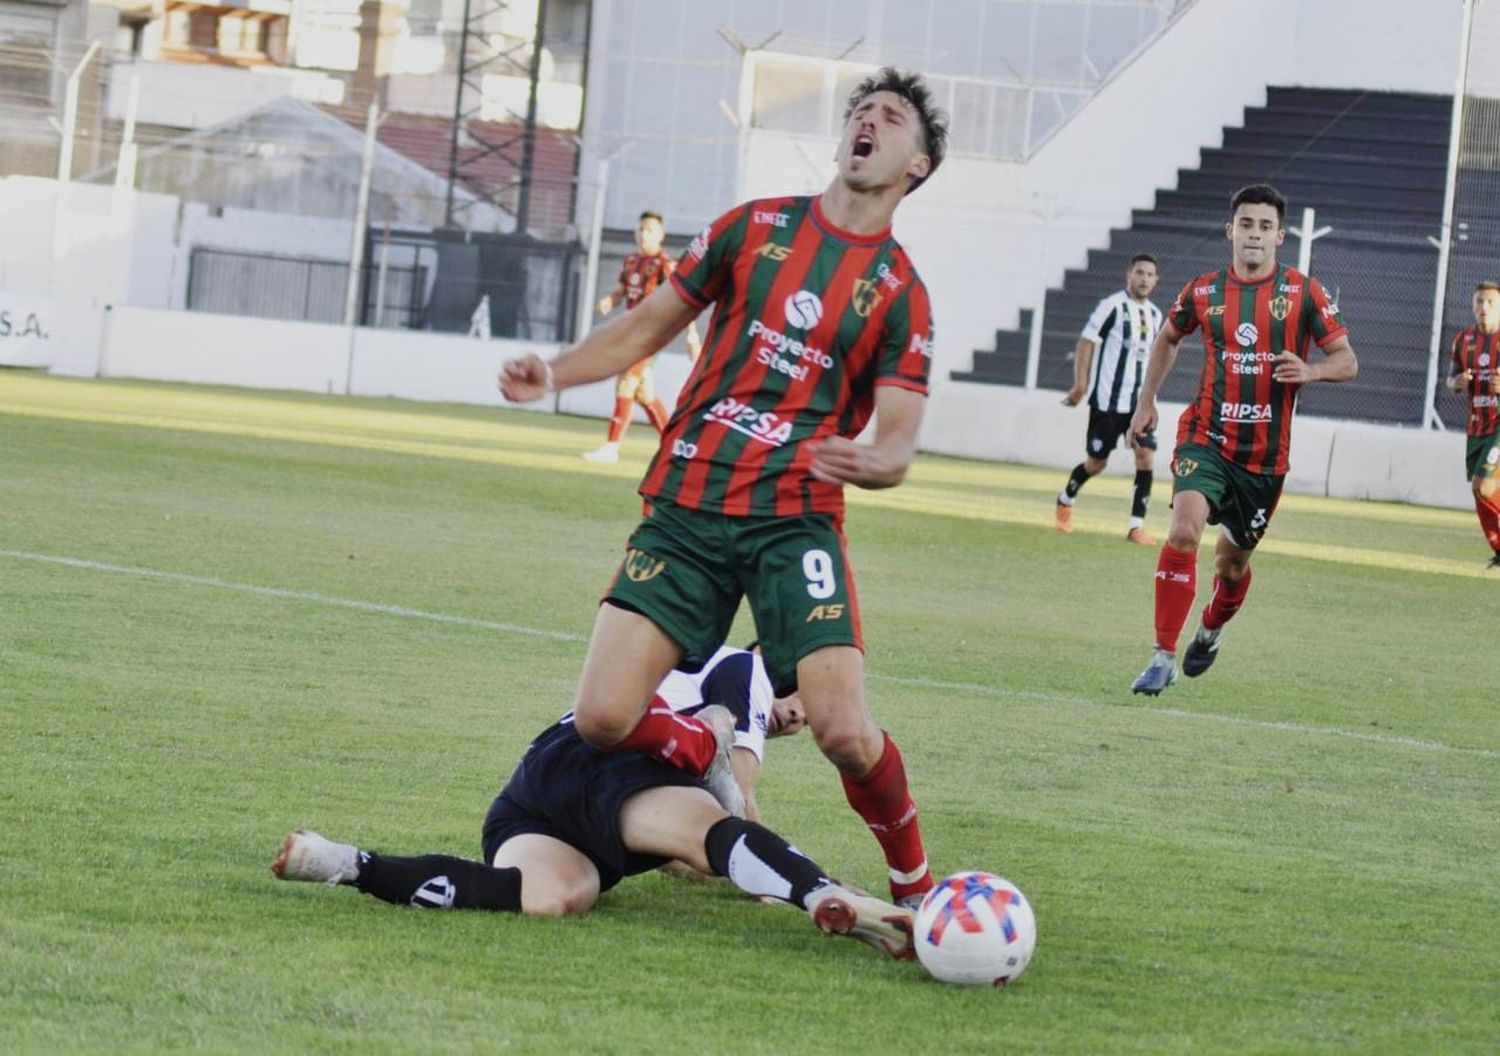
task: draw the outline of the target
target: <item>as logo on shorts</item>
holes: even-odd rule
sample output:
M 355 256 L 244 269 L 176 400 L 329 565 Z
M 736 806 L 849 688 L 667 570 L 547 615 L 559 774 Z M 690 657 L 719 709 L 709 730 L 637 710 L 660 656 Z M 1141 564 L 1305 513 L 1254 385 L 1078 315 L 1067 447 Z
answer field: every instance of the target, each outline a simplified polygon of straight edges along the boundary
M 1177 459 L 1175 467 L 1175 472 L 1178 477 L 1185 478 L 1190 476 L 1198 470 L 1200 465 L 1198 461 L 1191 459 Z
M 642 551 L 634 549 L 628 549 L 623 567 L 628 579 L 637 583 L 647 582 L 657 577 L 668 566 L 664 560 L 657 559 Z

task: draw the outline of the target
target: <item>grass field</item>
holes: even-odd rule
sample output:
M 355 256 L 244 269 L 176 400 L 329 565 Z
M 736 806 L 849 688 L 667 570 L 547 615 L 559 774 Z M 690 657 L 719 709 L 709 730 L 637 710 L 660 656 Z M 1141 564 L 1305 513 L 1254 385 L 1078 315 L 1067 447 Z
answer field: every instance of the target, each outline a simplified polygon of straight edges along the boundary
M 568 705 L 594 606 L 634 522 L 650 431 L 637 426 L 618 468 L 580 462 L 600 423 L 475 409 L 36 377 L 0 372 L 0 1046 L 6 1052 L 303 1051 L 378 1052 L 1494 1052 L 1500 1049 L 1500 741 L 1494 640 L 1500 585 L 1479 572 L 1486 552 L 1471 513 L 1288 497 L 1258 558 L 1255 588 L 1212 673 L 1148 704 L 1127 690 L 1150 650 L 1152 553 L 1121 541 L 1127 479 L 1099 479 L 1083 493 L 1072 538 L 1049 529 L 1058 472 L 924 457 L 903 489 L 851 498 L 850 539 L 866 622 L 873 708 L 902 744 L 937 869 L 989 868 L 1015 880 L 1036 905 L 1041 940 L 1028 974 L 1008 991 L 948 989 L 861 946 L 820 936 L 794 911 L 746 903 L 726 888 L 648 875 L 622 884 L 588 917 L 561 921 L 395 909 L 348 890 L 276 883 L 265 868 L 286 830 L 301 825 L 381 850 L 475 854 L 483 812 L 528 740 Z M 772 743 L 760 796 L 767 821 L 832 869 L 875 889 L 883 863 L 809 738 Z

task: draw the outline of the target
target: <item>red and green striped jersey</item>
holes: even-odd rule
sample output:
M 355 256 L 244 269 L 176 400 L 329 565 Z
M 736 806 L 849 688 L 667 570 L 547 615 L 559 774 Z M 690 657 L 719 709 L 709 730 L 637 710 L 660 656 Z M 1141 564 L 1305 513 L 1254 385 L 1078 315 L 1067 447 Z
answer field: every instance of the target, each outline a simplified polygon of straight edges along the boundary
M 633 309 L 654 291 L 675 270 L 676 264 L 666 253 L 660 251 L 651 255 L 632 253 L 623 261 L 618 283 L 625 291 L 624 302 L 626 309 Z
M 1466 390 L 1468 404 L 1467 431 L 1468 436 L 1487 436 L 1497 432 L 1497 406 L 1500 400 L 1491 389 L 1492 379 L 1500 369 L 1500 331 L 1487 334 L 1476 326 L 1471 326 L 1458 331 L 1451 348 L 1451 374 L 1456 375 L 1466 371 L 1472 372 Z
M 1279 266 L 1272 275 L 1256 283 L 1241 282 L 1230 268 L 1202 275 L 1185 285 L 1168 314 L 1168 323 L 1183 335 L 1202 328 L 1205 355 L 1197 394 L 1180 418 L 1177 442 L 1209 445 L 1251 473 L 1277 475 L 1288 472 L 1291 426 L 1299 385 L 1280 383 L 1273 378 L 1274 358 L 1286 350 L 1307 361 L 1312 342 L 1321 348 L 1347 333 L 1337 306 L 1319 281 L 1288 266 Z
M 702 353 L 685 383 L 640 491 L 647 498 L 734 516 L 842 512 L 843 488 L 815 480 L 809 472 L 814 442 L 833 435 L 854 438 L 871 419 L 877 386 L 895 385 L 926 395 L 933 335 L 928 294 L 906 254 L 887 231 L 867 236 L 839 230 L 823 214 L 816 197 L 751 200 L 720 217 L 691 242 L 671 280 L 678 294 L 694 307 L 714 306 Z

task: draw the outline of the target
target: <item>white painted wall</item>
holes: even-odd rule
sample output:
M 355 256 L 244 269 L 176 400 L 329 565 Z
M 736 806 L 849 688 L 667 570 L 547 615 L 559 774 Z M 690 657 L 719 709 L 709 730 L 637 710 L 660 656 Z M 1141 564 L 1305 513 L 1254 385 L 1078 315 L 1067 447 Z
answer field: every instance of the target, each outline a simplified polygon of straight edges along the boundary
M 1294 419 L 1291 464 L 1285 488 L 1291 493 L 1389 501 L 1467 509 L 1473 502 L 1463 473 L 1464 435 L 1456 432 L 1440 433 L 1305 416 Z M 920 448 L 935 453 L 1049 466 L 1065 471 L 1083 458 L 1087 409 L 1062 407 L 1057 393 L 951 381 L 934 391 L 924 422 Z M 1170 446 L 1183 405 L 1162 403 L 1160 433 L 1164 444 L 1156 465 L 1158 478 L 1167 475 Z M 1115 451 L 1109 472 L 1133 473 L 1131 457 L 1122 449 Z
M 494 382 L 502 360 L 527 349 L 551 356 L 559 349 L 519 342 L 325 325 L 124 307 L 105 313 L 100 375 L 292 390 L 501 406 Z M 1290 492 L 1468 508 L 1471 500 L 1461 472 L 1464 436 L 1301 417 L 1294 427 L 1293 465 L 1286 485 Z M 935 389 L 922 434 L 923 451 L 1053 466 L 1061 471 L 1077 462 L 1082 452 L 1086 411 L 1060 407 L 1056 393 L 952 382 Z M 603 382 L 529 405 L 529 410 L 607 417 L 613 402 L 612 384 Z M 686 356 L 669 355 L 658 359 L 658 385 L 670 406 L 688 370 Z M 1163 405 L 1163 436 L 1172 435 L 1181 405 Z M 1129 471 L 1128 458 L 1117 451 L 1114 471 Z

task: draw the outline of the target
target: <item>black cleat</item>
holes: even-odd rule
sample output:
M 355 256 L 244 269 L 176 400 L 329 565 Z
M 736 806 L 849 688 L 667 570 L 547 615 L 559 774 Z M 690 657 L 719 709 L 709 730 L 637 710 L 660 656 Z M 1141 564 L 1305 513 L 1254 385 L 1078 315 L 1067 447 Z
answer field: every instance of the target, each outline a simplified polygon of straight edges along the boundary
M 1182 673 L 1189 677 L 1196 677 L 1207 671 L 1213 664 L 1216 659 L 1221 640 L 1222 628 L 1213 631 L 1201 625 L 1189 644 L 1184 654 L 1182 666 Z

